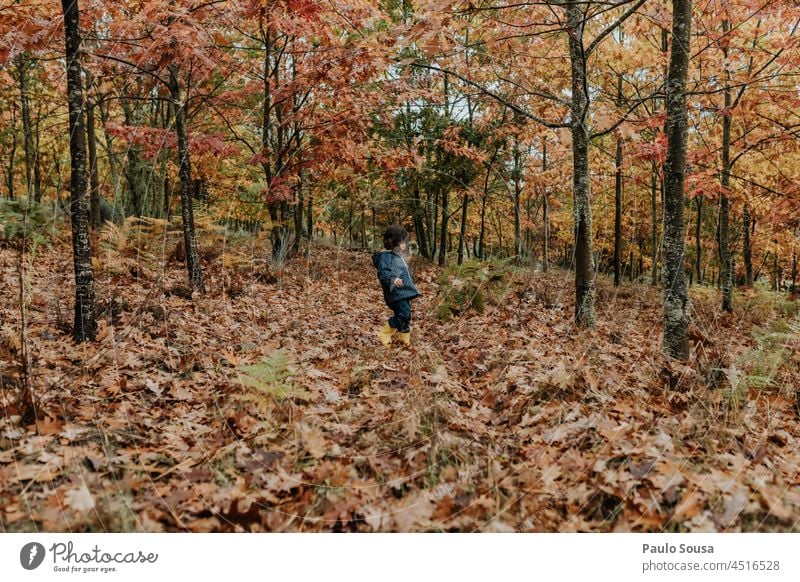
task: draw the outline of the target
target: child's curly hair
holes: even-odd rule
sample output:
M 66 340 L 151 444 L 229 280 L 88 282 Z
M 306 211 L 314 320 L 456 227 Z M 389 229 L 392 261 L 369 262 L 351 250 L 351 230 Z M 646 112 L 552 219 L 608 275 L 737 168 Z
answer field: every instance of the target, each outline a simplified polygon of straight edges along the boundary
M 391 250 L 398 246 L 403 241 L 407 241 L 409 237 L 409 234 L 406 229 L 399 225 L 396 224 L 389 227 L 385 232 L 383 237 L 384 249 Z

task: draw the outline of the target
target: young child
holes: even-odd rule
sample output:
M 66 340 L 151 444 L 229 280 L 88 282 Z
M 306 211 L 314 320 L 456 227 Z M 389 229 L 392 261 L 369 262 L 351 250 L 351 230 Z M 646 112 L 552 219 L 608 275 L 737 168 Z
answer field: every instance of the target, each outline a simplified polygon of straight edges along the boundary
M 390 346 L 393 337 L 396 333 L 402 344 L 409 346 L 410 340 L 411 301 L 421 294 L 415 286 L 407 264 L 403 256 L 407 249 L 409 236 L 407 231 L 402 226 L 392 225 L 386 230 L 383 239 L 385 251 L 375 253 L 372 257 L 372 261 L 377 270 L 377 275 L 382 288 L 385 302 L 394 314 L 378 333 L 379 339 L 384 346 Z

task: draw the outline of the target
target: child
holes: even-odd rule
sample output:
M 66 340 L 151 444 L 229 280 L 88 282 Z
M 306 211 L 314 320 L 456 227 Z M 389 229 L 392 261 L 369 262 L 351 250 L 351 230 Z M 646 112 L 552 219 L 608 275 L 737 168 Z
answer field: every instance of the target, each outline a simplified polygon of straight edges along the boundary
M 403 257 L 408 245 L 408 232 L 402 227 L 398 225 L 392 225 L 386 230 L 383 240 L 386 251 L 378 252 L 372 256 L 372 261 L 377 270 L 377 274 L 382 288 L 385 301 L 394 314 L 378 333 L 379 339 L 384 346 L 389 346 L 395 333 L 403 344 L 410 346 L 411 301 L 421 294 L 415 286 L 408 267 Z

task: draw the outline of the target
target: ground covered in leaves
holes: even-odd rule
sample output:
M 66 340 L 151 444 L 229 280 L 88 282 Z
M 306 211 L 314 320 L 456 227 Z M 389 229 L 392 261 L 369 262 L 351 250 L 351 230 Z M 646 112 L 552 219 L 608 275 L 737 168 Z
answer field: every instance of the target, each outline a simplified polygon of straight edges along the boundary
M 665 361 L 659 353 L 660 303 L 657 290 L 627 282 L 619 291 L 599 277 L 597 330 L 578 330 L 572 325 L 572 284 L 569 272 L 518 272 L 478 311 L 470 310 L 440 321 L 442 271 L 416 260 L 412 263 L 423 297 L 415 303 L 413 347 L 384 349 L 374 335 L 387 316 L 368 253 L 317 246 L 289 260 L 279 277 L 259 275 L 266 269 L 248 244 L 207 247 L 204 257 L 208 293 L 194 298 L 187 290 L 179 251 L 158 257 L 116 241 L 97 258 L 98 303 L 103 311 L 97 343 L 76 345 L 70 338 L 72 287 L 67 234 L 49 248 L 39 248 L 30 271 L 28 343 L 32 359 L 31 382 L 39 403 L 39 422 L 22 426 L 16 401 L 20 381 L 19 296 L 16 252 L 0 249 L 0 372 L 3 414 L 0 420 L 0 526 L 5 531 L 794 531 L 800 530 L 800 451 L 797 428 L 798 320 L 787 301 L 756 290 L 737 297 L 737 314 L 720 315 L 715 290 L 693 289 L 692 360 L 686 365 Z M 455 274 L 447 282 L 451 289 L 464 284 Z

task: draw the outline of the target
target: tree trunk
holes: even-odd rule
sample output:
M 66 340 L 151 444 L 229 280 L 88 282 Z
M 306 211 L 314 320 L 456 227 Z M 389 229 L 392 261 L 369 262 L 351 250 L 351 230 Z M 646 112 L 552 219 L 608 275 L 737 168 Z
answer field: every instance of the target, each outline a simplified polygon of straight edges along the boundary
M 658 243 L 658 226 L 657 183 L 659 178 L 657 164 L 653 159 L 651 171 L 651 210 L 652 224 L 651 229 L 652 261 L 651 285 L 655 287 L 658 283 L 658 265 L 660 245 Z
M 441 223 L 441 229 L 439 249 L 438 264 L 440 266 L 445 266 L 446 262 L 448 242 L 447 236 L 448 232 L 449 212 L 449 195 L 447 191 L 443 190 L 441 193 L 442 198 Z
M 617 287 L 621 284 L 622 274 L 622 212 L 623 178 L 622 170 L 623 158 L 622 136 L 617 135 L 615 163 L 616 167 L 615 176 L 615 212 L 614 235 L 614 286 Z M 619 74 L 617 80 L 617 106 L 621 107 L 623 103 L 623 75 Z M 622 34 L 620 29 L 620 43 L 622 43 Z
M 701 232 L 702 222 L 702 214 L 703 198 L 699 194 L 696 198 L 697 214 L 697 219 L 695 233 L 695 244 L 696 248 L 695 265 L 695 269 L 698 285 L 702 284 L 701 262 L 702 258 Z
M 796 287 L 797 275 L 797 254 L 795 249 L 793 249 L 792 256 L 791 284 L 791 293 L 796 296 L 797 291 Z
M 459 265 L 463 264 L 465 242 L 467 226 L 467 216 L 469 196 L 465 189 L 463 196 L 462 211 L 458 248 L 457 263 Z
M 549 209 L 547 193 L 547 187 L 543 185 L 542 193 L 543 215 L 543 272 L 548 272 L 549 266 L 549 241 L 550 237 L 549 226 Z M 542 171 L 543 173 L 547 171 L 547 142 L 543 138 L 542 149 Z
M 749 204 L 745 204 L 743 212 L 743 257 L 745 269 L 745 283 L 747 287 L 752 287 L 754 281 L 753 276 L 752 251 L 751 240 L 751 229 L 752 219 Z
M 308 233 L 309 241 L 312 241 L 314 237 L 313 234 L 314 223 L 313 222 L 313 196 L 310 192 L 308 196 L 307 208 L 306 221 Z
M 19 80 L 21 111 L 22 115 L 24 156 L 25 162 L 26 190 L 26 194 L 29 200 L 33 200 L 38 203 L 41 197 L 41 192 L 38 193 L 38 198 L 34 190 L 33 170 L 34 158 L 33 131 L 30 112 L 30 102 L 28 92 L 28 69 L 31 64 L 25 52 L 17 58 L 17 67 Z
M 623 188 L 622 165 L 623 160 L 622 143 L 622 138 L 618 136 L 616 147 L 615 197 L 614 249 L 614 286 L 617 287 L 621 284 L 622 272 L 622 202 Z
M 8 196 L 11 200 L 15 199 L 14 170 L 14 163 L 17 147 L 16 116 L 16 105 L 12 103 L 11 110 L 11 122 L 10 126 L 11 140 L 11 147 L 9 155 L 9 163 L 6 177 L 6 181 Z
M 665 179 L 664 254 L 664 323 L 663 350 L 669 356 L 682 360 L 688 359 L 689 351 L 687 332 L 690 317 L 684 265 L 684 178 L 686 162 L 688 119 L 686 100 L 686 85 L 690 53 L 691 0 L 672 0 L 673 10 L 672 32 L 673 37 L 666 88 L 666 119 L 665 130 L 668 147 L 664 170 Z
M 70 183 L 71 189 L 70 216 L 71 220 L 73 255 L 76 289 L 73 336 L 76 342 L 93 341 L 96 335 L 95 299 L 91 250 L 88 225 L 89 217 L 86 176 L 86 153 L 85 132 L 83 124 L 83 99 L 80 54 L 80 32 L 78 0 L 61 0 L 64 19 L 67 73 L 67 89 L 69 120 L 71 173 Z
M 147 174 L 142 157 L 140 145 L 128 144 L 126 151 L 127 164 L 124 171 L 126 180 L 128 184 L 129 195 L 127 201 L 126 214 L 132 214 L 136 216 L 142 216 L 147 190 Z M 137 103 L 132 99 L 128 99 L 124 90 L 120 100 L 123 111 L 126 125 L 133 126 L 138 126 L 142 125 Z
M 88 94 L 91 90 L 92 79 L 90 74 L 87 73 L 87 97 L 86 116 L 88 148 L 89 162 L 91 225 L 92 229 L 98 229 L 101 223 L 100 210 L 100 190 L 97 159 L 95 122 L 95 107 Z
M 41 202 L 42 196 L 42 180 L 41 169 L 40 146 L 40 130 L 41 110 L 37 106 L 37 114 L 36 121 L 34 125 L 35 129 L 35 142 L 33 166 L 34 176 L 34 198 L 36 202 Z
M 114 191 L 113 202 L 112 206 L 116 207 L 119 204 L 121 184 L 116 155 L 113 148 L 113 139 L 108 130 L 108 119 L 107 108 L 101 99 L 97 105 L 103 127 L 104 138 L 108 164 Z
M 425 212 L 422 206 L 419 185 L 419 175 L 415 170 L 415 181 L 413 193 L 414 197 L 414 222 L 420 254 L 425 258 L 432 259 L 432 257 L 429 253 L 429 248 L 425 224 Z M 374 217 L 374 208 L 373 215 Z
M 722 309 L 727 312 L 733 312 L 732 294 L 733 290 L 733 260 L 730 245 L 729 230 L 730 202 L 728 191 L 730 184 L 731 162 L 730 156 L 731 138 L 731 113 L 730 109 L 732 102 L 731 91 L 729 85 L 729 79 L 726 79 L 723 92 L 724 98 L 722 137 L 722 159 L 720 221 L 720 247 L 721 271 L 720 276 L 722 287 Z M 723 33 L 727 34 L 730 30 L 730 23 L 723 19 L 722 24 Z M 723 56 L 727 58 L 727 49 L 723 49 Z
M 521 220 L 520 209 L 522 189 L 522 174 L 523 170 L 521 157 L 521 153 L 519 147 L 518 136 L 514 138 L 513 158 L 513 183 L 514 187 L 513 194 L 514 226 L 514 250 L 515 262 L 518 266 L 521 262 L 522 254 L 521 227 Z
M 191 177 L 190 156 L 186 123 L 186 106 L 179 83 L 177 65 L 169 65 L 169 81 L 171 97 L 174 107 L 176 133 L 178 154 L 180 192 L 185 254 L 190 286 L 195 291 L 205 292 L 202 272 L 199 257 L 193 211 L 193 186 Z
M 777 251 L 773 253 L 773 271 L 774 283 L 773 285 L 774 291 L 779 292 L 781 287 L 781 271 L 779 266 L 778 255 Z
M 586 91 L 586 73 L 584 57 L 583 32 L 585 23 L 583 13 L 583 3 L 574 0 L 570 0 L 567 7 L 572 88 L 571 115 L 571 126 L 573 161 L 573 188 L 575 231 L 576 235 L 575 250 L 575 321 L 579 326 L 594 327 L 596 323 L 595 310 L 595 284 L 594 277 L 592 216 L 590 202 L 589 146 L 589 134 L 586 122 L 586 118 L 589 105 L 589 97 Z

